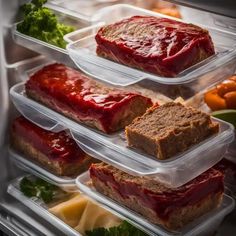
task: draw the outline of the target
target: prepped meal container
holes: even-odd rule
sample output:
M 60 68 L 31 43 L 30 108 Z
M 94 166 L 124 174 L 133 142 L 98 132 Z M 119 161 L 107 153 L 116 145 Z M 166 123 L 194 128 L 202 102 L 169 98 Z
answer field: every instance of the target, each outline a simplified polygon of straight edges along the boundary
M 46 56 L 55 60 L 69 64 L 71 64 L 71 60 L 68 56 L 68 54 L 67 50 L 54 45 L 48 43 L 28 35 L 22 33 L 17 30 L 17 25 L 19 22 L 15 24 L 14 24 L 12 28 L 12 34 L 15 42 L 20 45 L 34 51 L 42 54 Z M 82 29 L 91 25 L 91 22 L 79 18 L 75 16 L 71 15 L 64 10 L 63 12 L 59 12 L 55 10 L 52 10 L 55 14 L 57 17 L 59 22 L 61 22 L 64 24 L 72 26 L 76 29 L 74 30 Z
M 28 159 L 21 154 L 14 150 L 10 148 L 9 149 L 9 153 L 11 160 L 13 160 L 17 166 L 30 173 L 40 178 L 65 190 L 65 191 L 72 192 L 79 191 L 77 190 L 75 182 L 76 178 L 62 176 L 58 176 L 52 173 L 44 168 L 38 164 Z
M 133 175 L 150 175 L 162 182 L 172 187 L 177 187 L 182 185 L 194 178 L 221 160 L 227 149 L 229 144 L 234 139 L 234 129 L 232 125 L 220 120 L 215 119 L 220 125 L 220 130 L 218 134 L 212 136 L 198 144 L 193 146 L 188 150 L 166 160 L 159 160 L 137 151 L 133 149 L 127 148 L 127 144 L 124 137 L 124 132 L 120 132 L 110 135 L 104 134 L 87 126 L 76 122 L 52 110 L 25 96 L 24 83 L 19 83 L 11 88 L 10 92 L 12 100 L 19 112 L 29 120 L 41 127 L 45 129 L 57 132 L 67 128 L 71 130 L 72 136 L 81 148 L 90 155 L 96 158 L 113 165 L 119 169 Z
M 49 211 L 47 205 L 41 200 L 34 197 L 30 198 L 26 196 L 21 192 L 20 187 L 20 183 L 24 176 L 22 176 L 12 181 L 8 186 L 7 192 L 12 196 L 29 208 L 44 219 L 59 229 L 67 235 L 74 236 L 82 236 L 79 232 L 74 229 L 57 217 L 50 212 Z M 125 220 L 129 221 L 129 222 L 142 230 L 147 232 L 154 236 L 154 234 L 150 231 L 144 227 L 139 225 L 135 222 L 132 220 L 125 217 L 119 213 L 111 209 L 105 205 L 99 204 L 101 207 L 109 211 L 113 214 L 122 219 Z M 35 176 L 28 176 L 29 178 L 33 178 Z
M 216 54 L 197 64 L 183 71 L 174 78 L 168 78 L 159 76 L 135 69 L 129 67 L 100 57 L 96 55 L 96 47 L 95 36 L 99 28 L 103 25 L 110 24 L 135 15 L 148 15 L 165 18 L 176 19 L 174 18 L 150 11 L 124 4 L 120 4 L 108 7 L 107 7 L 100 10 L 92 19 L 92 21 L 99 22 L 91 27 L 84 29 L 81 33 L 80 30 L 73 32 L 74 38 L 79 39 L 75 42 L 67 44 L 67 49 L 71 58 L 80 69 L 98 79 L 114 85 L 125 86 L 139 82 L 146 79 L 151 80 L 160 84 L 173 85 L 188 84 L 192 82 L 200 83 L 208 78 L 220 77 L 223 70 L 226 75 L 229 69 L 235 68 L 235 62 L 233 65 L 232 62 L 236 57 L 236 49 L 234 46 L 236 43 L 236 39 L 235 34 L 222 31 L 212 28 L 201 26 L 209 31 L 216 49 Z M 189 87 L 194 87 L 192 83 Z M 200 87 L 203 88 L 205 84 Z
M 225 194 L 224 195 L 222 203 L 220 207 L 214 210 L 213 210 L 192 222 L 188 224 L 183 228 L 179 231 L 172 232 L 165 229 L 163 227 L 152 224 L 145 219 L 140 215 L 129 209 L 125 207 L 113 200 L 99 193 L 89 184 L 88 184 L 90 180 L 89 173 L 85 172 L 76 179 L 76 183 L 80 190 L 92 198 L 104 205 L 130 219 L 142 226 L 146 229 L 150 231 L 155 235 L 167 236 L 172 235 L 184 235 L 189 236 L 198 235 L 205 236 L 213 234 L 216 229 L 220 224 L 226 215 L 230 213 L 234 208 L 235 203 L 232 198 Z

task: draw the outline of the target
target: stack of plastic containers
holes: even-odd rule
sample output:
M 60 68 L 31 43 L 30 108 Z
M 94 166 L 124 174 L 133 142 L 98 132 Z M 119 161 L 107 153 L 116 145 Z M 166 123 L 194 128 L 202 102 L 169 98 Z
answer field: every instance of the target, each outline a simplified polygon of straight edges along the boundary
M 232 74 L 235 70 L 236 50 L 236 38 L 234 34 L 202 26 L 208 29 L 212 37 L 216 50 L 216 54 L 208 59 L 182 72 L 175 78 L 164 78 L 124 66 L 98 57 L 95 52 L 96 46 L 94 37 L 99 27 L 134 15 L 151 15 L 164 17 L 160 14 L 127 5 L 116 5 L 99 10 L 82 28 L 64 37 L 68 42 L 67 51 L 56 48 L 23 35 L 16 31 L 14 25 L 13 30 L 16 42 L 26 46 L 29 42 L 32 49 L 44 53 L 52 59 L 70 63 L 67 55 L 69 55 L 79 69 L 99 80 L 113 85 L 131 88 L 136 85 L 149 91 L 160 94 L 171 100 L 181 96 L 185 99 L 190 99 L 196 94 Z M 218 120 L 220 127 L 220 132 L 186 151 L 167 160 L 157 160 L 145 154 L 128 148 L 122 131 L 111 135 L 107 135 L 74 121 L 25 96 L 24 83 L 27 76 L 40 68 L 36 67 L 22 74 L 22 82 L 12 87 L 10 91 L 12 100 L 19 112 L 32 122 L 45 129 L 55 132 L 68 129 L 79 146 L 87 153 L 96 158 L 112 165 L 130 174 L 140 176 L 150 176 L 173 188 L 181 186 L 213 166 L 222 159 L 234 137 L 234 130 L 233 126 L 225 122 Z M 234 207 L 234 200 L 225 194 L 221 207 L 199 218 L 179 231 L 171 232 L 160 226 L 154 225 L 136 213 L 98 193 L 91 185 L 87 185 L 90 176 L 87 172 L 78 177 L 69 179 L 56 176 L 47 171 L 11 150 L 10 154 L 15 161 L 26 170 L 50 182 L 73 191 L 77 185 L 80 190 L 104 205 L 117 214 L 129 220 L 151 235 L 199 235 L 207 234 L 213 230 Z M 73 22 L 80 25 L 85 19 L 77 18 L 73 15 Z M 14 195 L 12 189 L 8 191 Z M 17 190 L 17 185 L 13 185 Z

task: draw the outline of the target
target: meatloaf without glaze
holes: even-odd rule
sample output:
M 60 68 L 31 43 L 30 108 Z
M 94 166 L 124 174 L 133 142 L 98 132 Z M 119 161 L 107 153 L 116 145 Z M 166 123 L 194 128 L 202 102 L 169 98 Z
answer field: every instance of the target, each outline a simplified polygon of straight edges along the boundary
M 102 27 L 98 32 L 95 38 L 97 43 L 97 54 L 101 56 L 126 65 L 132 67 L 155 74 L 166 77 L 173 77 L 182 71 L 199 62 L 209 57 L 215 53 L 213 43 L 208 31 L 192 24 L 188 24 L 165 18 L 159 18 L 151 16 L 133 16 L 133 17 L 119 21 L 119 22 Z
M 63 176 L 68 176 L 77 175 L 84 171 L 88 169 L 91 163 L 96 161 L 91 157 L 89 156 L 81 150 L 73 139 L 64 131 L 57 133 L 50 132 L 43 129 L 39 127 L 27 120 L 23 117 L 19 117 L 12 122 L 11 133 L 11 143 L 14 149 L 15 149 L 26 155 L 27 159 L 33 160 L 40 164 L 47 169 L 58 175 Z
M 135 119 L 131 124 L 126 127 L 126 137 L 128 142 L 128 146 L 137 148 L 160 159 L 167 159 L 189 148 L 193 145 L 199 143 L 211 135 L 217 133 L 219 130 L 219 124 L 212 121 L 209 115 L 193 108 L 184 106 L 180 103 L 170 102 L 159 107 L 155 106 L 151 107 L 144 115 Z
M 109 133 L 117 131 L 123 128 L 130 123 L 136 117 L 143 114 L 152 104 L 152 100 L 140 95 L 140 94 L 128 92 L 104 86 L 92 80 L 80 72 L 61 64 L 52 64 L 45 67 L 33 74 L 25 84 L 25 88 L 27 96 L 46 105 L 51 108 L 75 120 L 96 128 L 106 133 Z
M 145 217 L 146 219 L 155 224 L 159 224 L 169 229 L 174 230 L 178 229 L 202 215 L 213 209 L 218 207 L 221 203 L 224 190 L 223 177 L 222 173 L 212 168 L 202 174 L 188 183 L 178 188 L 172 189 L 166 187 L 156 180 L 149 177 L 142 177 L 132 176 L 104 163 L 100 163 L 98 164 L 92 164 L 90 168 L 90 175 L 93 184 L 97 191 L 109 197 L 126 206 Z

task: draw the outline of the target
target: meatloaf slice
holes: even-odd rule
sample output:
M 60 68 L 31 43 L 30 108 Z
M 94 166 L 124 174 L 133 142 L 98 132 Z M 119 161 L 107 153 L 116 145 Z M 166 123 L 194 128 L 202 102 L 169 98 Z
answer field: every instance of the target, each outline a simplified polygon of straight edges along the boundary
M 209 57 L 215 53 L 213 43 L 208 31 L 192 24 L 189 24 L 165 18 L 159 18 L 151 16 L 134 16 L 103 27 L 98 32 L 95 37 L 97 44 L 97 53 L 99 56 L 107 58 L 126 65 L 132 67 L 155 74 L 166 77 L 173 77 L 182 71 L 199 62 Z
M 60 176 L 68 176 L 77 175 L 84 171 L 88 169 L 90 164 L 96 161 L 81 150 L 73 139 L 64 131 L 57 133 L 50 132 L 43 129 L 39 127 L 27 120 L 23 117 L 19 117 L 12 122 L 11 133 L 11 142 L 13 147 L 17 150 L 26 155 L 26 157 L 40 164 L 45 168 Z
M 222 173 L 212 168 L 202 174 L 188 183 L 178 188 L 171 189 L 163 185 L 159 182 L 149 177 L 139 177 L 130 175 L 119 170 L 114 167 L 104 163 L 100 163 L 98 164 L 92 164 L 90 168 L 90 175 L 93 184 L 97 191 L 105 195 L 126 206 L 145 217 L 146 219 L 155 224 L 159 224 L 169 229 L 174 230 L 181 228 L 186 224 L 192 221 L 198 217 L 219 206 L 222 200 L 222 196 L 224 191 L 223 177 Z
M 46 66 L 32 75 L 25 85 L 26 94 L 31 98 L 46 105 L 51 108 L 75 120 L 96 128 L 106 133 L 109 133 L 117 131 L 123 128 L 130 123 L 131 123 L 134 118 L 145 113 L 146 109 L 152 105 L 152 100 L 139 94 L 124 91 L 104 86 L 92 80 L 80 72 L 61 64 L 54 64 Z
M 137 148 L 160 159 L 166 159 L 186 150 L 193 145 L 202 141 L 211 135 L 217 133 L 219 129 L 219 124 L 212 121 L 209 115 L 193 108 L 185 106 L 179 103 L 170 102 L 159 107 L 155 106 L 147 110 L 147 112 L 142 116 L 135 119 L 131 124 L 126 127 L 126 135 L 128 143 L 128 146 Z

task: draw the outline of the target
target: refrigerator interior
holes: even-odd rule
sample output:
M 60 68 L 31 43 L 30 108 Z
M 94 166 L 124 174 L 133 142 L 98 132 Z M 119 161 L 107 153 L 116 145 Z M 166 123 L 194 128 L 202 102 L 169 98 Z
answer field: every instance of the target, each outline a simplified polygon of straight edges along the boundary
M 11 31 L 12 24 L 13 24 L 19 20 L 18 12 L 19 6 L 23 4 L 25 1 L 17 0 L 1 0 L 0 4 L 0 115 L 1 119 L 0 126 L 0 150 L 1 156 L 0 179 L 0 184 L 1 188 L 0 193 L 0 229 L 8 235 L 32 236 L 37 235 L 52 235 L 63 236 L 64 234 L 51 224 L 44 220 L 36 214 L 6 193 L 6 189 L 9 181 L 25 173 L 15 166 L 10 160 L 8 154 L 9 126 L 13 118 L 19 115 L 10 100 L 9 95 L 9 88 L 20 81 L 19 74 L 21 70 L 26 70 L 32 66 L 30 65 L 39 65 L 46 61 L 46 58 L 39 54 L 16 44 L 12 38 Z M 207 21 L 209 25 L 214 25 L 217 21 L 217 27 L 221 27 L 224 20 L 213 17 L 210 13 L 202 12 L 198 10 L 191 10 L 192 18 L 190 17 L 188 8 L 183 7 L 182 10 L 186 16 L 187 20 L 191 20 L 195 22 Z M 236 211 L 234 210 L 230 215 L 226 217 L 222 225 L 217 231 L 217 236 L 229 235 L 233 236 L 236 231 L 235 221 L 236 219 Z M 231 27 L 230 31 L 234 32 L 235 29 Z

